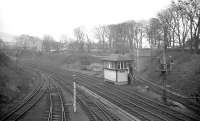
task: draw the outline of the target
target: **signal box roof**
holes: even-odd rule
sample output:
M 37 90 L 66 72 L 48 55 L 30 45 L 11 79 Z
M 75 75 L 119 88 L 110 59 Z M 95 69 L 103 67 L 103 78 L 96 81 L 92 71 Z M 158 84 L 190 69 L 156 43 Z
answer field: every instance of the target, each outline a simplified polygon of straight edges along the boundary
M 133 55 L 127 54 L 121 55 L 123 54 L 112 54 L 109 56 L 107 56 L 101 59 L 104 61 L 134 61 L 134 59 Z

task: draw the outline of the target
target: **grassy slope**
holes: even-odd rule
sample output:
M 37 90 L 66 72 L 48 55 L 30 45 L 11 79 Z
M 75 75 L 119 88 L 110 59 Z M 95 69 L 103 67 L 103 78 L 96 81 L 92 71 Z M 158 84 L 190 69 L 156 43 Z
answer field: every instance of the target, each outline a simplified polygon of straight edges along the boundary
M 197 92 L 197 88 L 199 87 L 200 83 L 200 55 L 193 55 L 188 52 L 174 51 L 168 51 L 167 54 L 172 56 L 174 59 L 174 63 L 172 72 L 169 73 L 167 79 L 167 84 L 176 89 L 176 91 L 182 94 L 186 95 L 190 95 L 195 92 Z M 59 66 L 65 65 L 68 64 L 73 65 L 72 68 L 82 69 L 83 66 L 85 66 L 89 65 L 93 63 L 101 63 L 101 59 L 97 56 L 93 56 L 89 54 L 85 53 L 56 53 L 54 54 L 48 54 L 40 56 L 41 60 L 45 60 L 45 63 L 52 61 Z M 155 83 L 160 84 L 161 84 L 160 76 L 160 72 L 158 71 L 159 63 L 158 58 L 154 58 L 152 62 L 152 64 L 149 58 L 141 58 L 140 61 L 141 65 L 140 66 L 141 70 L 141 74 L 147 77 L 152 79 Z
M 55 54 L 44 55 L 40 58 L 42 59 L 56 62 L 59 65 L 73 65 L 73 67 L 84 68 L 84 67 L 89 65 L 93 63 L 101 63 L 101 61 L 99 57 L 93 56 L 87 53 L 59 53 L 61 54 L 57 53 Z
M 12 103 L 13 100 L 19 97 L 19 96 L 24 94 L 28 92 L 29 88 L 29 87 L 33 86 L 30 84 L 33 84 L 33 75 L 29 72 L 25 71 L 25 70 L 18 66 L 18 68 L 15 63 L 6 55 L 2 52 L 0 50 L 0 108 L 3 108 L 1 107 L 6 105 L 4 104 Z
M 193 55 L 188 52 L 173 51 L 169 51 L 168 53 L 167 51 L 167 55 L 171 55 L 174 59 L 174 63 L 172 71 L 168 74 L 167 79 L 167 84 L 171 86 L 171 87 L 175 89 L 180 93 L 188 96 L 196 92 L 200 86 L 200 55 Z M 154 59 L 152 63 L 144 69 L 145 70 L 141 73 L 144 75 L 151 78 L 155 83 L 161 84 L 160 76 L 160 72 L 158 70 L 159 63 L 158 59 Z

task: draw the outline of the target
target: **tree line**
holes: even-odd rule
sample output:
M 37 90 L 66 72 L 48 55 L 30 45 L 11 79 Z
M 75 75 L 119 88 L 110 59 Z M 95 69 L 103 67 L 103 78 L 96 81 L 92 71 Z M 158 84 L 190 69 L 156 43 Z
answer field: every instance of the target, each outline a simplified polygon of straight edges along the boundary
M 155 47 L 160 49 L 165 43 L 168 48 L 174 48 L 189 49 L 197 53 L 199 50 L 199 44 L 200 38 L 199 40 L 200 28 L 200 0 L 180 0 L 177 2 L 173 2 L 165 9 L 159 12 L 155 18 L 151 18 L 148 22 L 137 22 L 133 20 L 117 24 L 108 25 L 104 26 L 100 26 L 95 29 L 95 34 L 97 39 L 98 39 L 102 49 L 109 48 L 115 48 L 122 52 L 127 51 L 131 51 L 138 48 L 141 48 L 145 38 L 147 40 L 151 48 Z M 164 32 L 166 32 L 166 39 L 164 39 Z
M 17 49 L 29 50 L 40 51 L 47 51 L 45 52 L 52 51 L 58 51 L 61 47 L 61 43 L 56 41 L 55 40 L 52 36 L 48 35 L 45 35 L 42 39 L 38 37 L 34 36 L 29 36 L 31 35 L 22 34 L 24 35 L 17 36 L 16 39 L 16 45 L 15 45 Z
M 74 39 L 65 37 L 58 42 L 55 41 L 52 36 L 46 35 L 41 39 L 32 36 L 26 35 L 22 35 L 17 38 L 18 40 L 19 45 L 23 46 L 28 45 L 24 40 L 35 40 L 36 44 L 40 40 L 41 45 L 40 49 L 44 51 L 57 50 L 61 50 L 66 48 L 74 50 L 91 52 L 91 49 L 97 49 L 103 51 L 113 51 L 117 53 L 121 53 L 132 52 L 139 48 L 143 48 L 145 40 L 150 46 L 150 48 L 161 48 L 164 46 L 168 48 L 179 48 L 183 50 L 188 49 L 198 54 L 200 42 L 199 36 L 200 34 L 200 0 L 178 0 L 177 2 L 173 2 L 166 8 L 157 13 L 157 17 L 152 18 L 147 21 L 141 21 L 137 22 L 133 20 L 121 23 L 115 24 L 103 25 L 96 27 L 93 31 L 96 40 L 99 40 L 95 43 L 84 30 L 81 26 L 74 29 Z
M 84 30 L 80 27 L 75 28 L 74 31 L 74 36 L 75 40 L 69 43 L 71 48 L 83 51 L 85 50 L 89 51 L 92 49 L 97 49 L 101 51 L 113 51 L 117 53 L 124 53 L 132 50 L 135 48 L 142 48 L 142 40 L 144 37 L 144 30 L 142 29 L 143 25 L 134 21 L 128 21 L 130 22 L 119 23 L 121 24 L 116 24 L 101 26 L 96 27 L 93 32 L 95 37 L 95 38 L 99 41 L 95 42 L 91 40 L 93 39 L 89 38 L 88 34 L 84 32 Z

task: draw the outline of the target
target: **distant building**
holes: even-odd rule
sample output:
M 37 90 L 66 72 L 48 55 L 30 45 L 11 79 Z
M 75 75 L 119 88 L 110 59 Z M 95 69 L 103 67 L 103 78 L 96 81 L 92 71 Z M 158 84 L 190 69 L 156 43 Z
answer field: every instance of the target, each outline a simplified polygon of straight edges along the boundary
M 39 39 L 39 38 L 26 35 L 21 35 L 21 36 L 17 38 L 17 40 L 16 45 L 21 48 L 33 50 L 38 51 L 42 51 L 42 40 Z
M 104 74 L 104 80 L 107 81 L 113 82 L 113 83 L 121 85 L 130 83 L 129 74 L 133 75 L 133 68 L 134 64 L 133 63 L 134 59 L 130 57 L 130 55 L 113 54 L 109 56 L 102 59 L 104 64 L 103 72 Z

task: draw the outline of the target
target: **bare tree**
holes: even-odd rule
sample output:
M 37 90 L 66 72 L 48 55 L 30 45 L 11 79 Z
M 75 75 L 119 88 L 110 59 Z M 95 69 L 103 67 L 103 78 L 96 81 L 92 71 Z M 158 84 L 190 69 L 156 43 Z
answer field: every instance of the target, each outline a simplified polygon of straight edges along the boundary
M 137 23 L 134 33 L 136 35 L 134 37 L 136 48 L 142 48 L 142 41 L 145 35 L 145 32 L 144 27 L 141 23 Z
M 91 49 L 91 41 L 89 37 L 87 36 L 89 35 L 86 35 L 87 43 L 86 41 L 87 51 L 89 53 Z
M 161 27 L 161 23 L 160 23 L 159 19 L 155 18 L 151 18 L 150 21 L 149 25 L 148 26 L 147 32 L 149 33 L 145 34 L 149 37 L 148 38 L 151 48 L 154 46 L 157 46 L 159 49 L 160 45 L 163 32 Z
M 187 36 L 189 32 L 189 23 L 187 17 L 180 8 L 180 6 L 174 3 L 172 3 L 171 8 L 172 8 L 170 13 L 171 13 L 172 18 L 174 22 L 175 29 L 175 33 L 179 41 L 178 43 L 180 44 L 178 45 L 184 49 L 185 48 L 185 44 Z
M 68 39 L 67 35 L 62 35 L 60 39 L 60 49 L 65 50 L 66 49 L 68 44 L 69 44 L 69 37 Z
M 98 26 L 100 27 L 96 27 L 95 30 L 95 37 L 99 40 L 100 46 L 100 47 L 103 51 L 106 47 L 106 41 L 110 42 L 109 43 L 109 47 L 111 48 L 111 42 L 110 31 L 110 27 L 108 26 Z
M 82 29 L 81 27 L 77 27 L 79 28 L 75 28 L 74 31 L 74 35 L 77 42 L 78 49 L 77 47 L 77 49 L 81 51 L 85 50 L 84 49 L 84 46 L 85 34 Z
M 199 44 L 200 38 L 199 40 L 200 32 L 200 1 L 198 0 L 188 0 L 184 1 L 180 0 L 181 1 L 178 1 L 177 5 L 182 14 L 188 19 L 190 25 L 189 29 L 190 28 L 191 50 L 192 50 L 193 43 L 194 43 L 196 52 L 198 52 L 199 48 Z
M 130 51 L 133 51 L 133 48 L 136 48 L 135 41 L 134 43 L 135 33 L 137 23 L 134 21 L 130 21 L 128 22 L 127 22 L 125 26 L 126 26 L 126 33 L 124 34 L 126 34 L 129 45 Z
M 45 35 L 43 38 L 43 43 L 42 44 L 43 50 L 47 52 L 53 49 L 56 49 L 55 42 L 55 41 L 52 36 L 48 35 Z
M 175 11 L 174 10 L 174 9 L 170 7 L 171 8 L 168 8 L 164 10 L 159 13 L 158 12 L 158 17 L 163 25 L 163 22 L 167 27 L 168 30 L 167 31 L 168 38 L 167 42 L 167 46 L 171 47 L 175 47 L 176 37 L 175 39 L 176 35 L 175 37 L 176 33 L 176 26 L 177 26 L 176 22 L 177 20 L 175 16 L 174 17 L 174 12 L 177 12 Z M 187 33 L 184 34 L 185 36 L 186 37 Z M 183 37 L 184 41 L 186 38 L 185 39 Z
M 134 21 L 128 21 L 126 22 L 121 23 L 117 24 L 114 24 L 106 26 L 101 26 L 97 28 L 96 29 L 95 33 L 96 37 L 99 41 L 99 42 L 101 46 L 102 44 L 101 49 L 104 49 L 108 42 L 108 47 L 110 48 L 114 48 L 117 52 L 122 53 L 124 53 L 128 51 L 133 51 L 133 49 L 137 47 L 137 48 L 142 47 L 142 40 L 145 34 L 144 29 L 144 28 L 143 24 L 139 23 L 137 23 Z
M 117 53 L 124 53 L 128 50 L 127 46 L 128 48 L 127 33 L 126 35 L 127 30 L 126 23 L 120 23 L 122 24 L 111 25 L 110 28 L 110 34 L 111 34 L 110 36 L 113 41 L 113 45 Z

